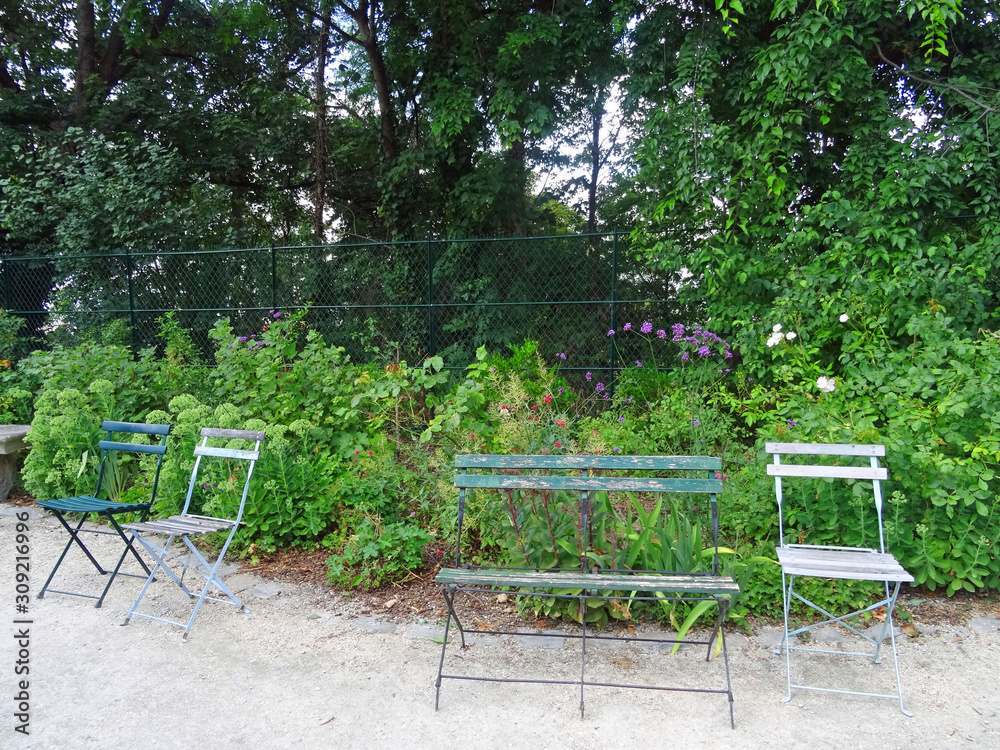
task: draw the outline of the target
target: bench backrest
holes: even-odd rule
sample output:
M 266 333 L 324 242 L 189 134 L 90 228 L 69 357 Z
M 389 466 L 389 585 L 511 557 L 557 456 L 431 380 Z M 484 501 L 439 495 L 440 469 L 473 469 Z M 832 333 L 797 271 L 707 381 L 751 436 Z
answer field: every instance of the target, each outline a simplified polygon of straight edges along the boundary
M 783 492 L 782 477 L 829 479 L 866 480 L 873 482 L 873 493 L 878 523 L 879 551 L 885 553 L 883 522 L 883 502 L 880 482 L 888 479 L 887 469 L 879 466 L 878 458 L 886 456 L 885 446 L 877 444 L 828 444 L 782 443 L 775 442 L 765 444 L 765 452 L 774 456 L 773 463 L 767 465 L 767 474 L 774 477 L 779 516 L 780 545 L 785 547 L 783 519 Z M 847 458 L 865 457 L 869 459 L 870 466 L 815 464 L 782 464 L 782 456 L 830 456 Z
M 615 491 L 653 493 L 703 493 L 709 495 L 714 547 L 713 573 L 718 575 L 718 522 L 717 495 L 722 491 L 723 483 L 716 475 L 721 469 L 720 458 L 701 456 L 613 456 L 569 455 L 460 455 L 455 458 L 457 471 L 454 482 L 459 489 L 459 505 L 456 550 L 456 565 L 461 566 L 461 537 L 467 489 L 563 491 L 575 492 L 580 494 L 580 526 L 582 534 L 590 534 L 590 493 Z M 688 472 L 704 472 L 704 476 L 664 477 L 631 474 L 639 472 Z M 581 555 L 581 569 L 588 570 L 589 561 L 586 555 Z M 621 472 L 628 476 L 609 476 L 595 472 Z M 575 472 L 571 474 L 552 474 L 546 472 Z M 513 471 L 530 473 L 501 473 Z

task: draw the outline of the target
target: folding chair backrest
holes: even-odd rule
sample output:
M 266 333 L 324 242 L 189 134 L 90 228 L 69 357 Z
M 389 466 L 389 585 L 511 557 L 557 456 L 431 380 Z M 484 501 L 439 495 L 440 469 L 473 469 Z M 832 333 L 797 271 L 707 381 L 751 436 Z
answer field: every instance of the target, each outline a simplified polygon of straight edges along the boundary
M 264 431 L 255 431 L 212 428 L 202 428 L 200 432 L 202 443 L 194 448 L 194 453 L 196 457 L 182 514 L 187 514 L 196 482 L 201 461 L 203 457 L 212 457 L 238 461 L 245 461 L 249 462 L 244 486 L 237 516 L 234 520 L 238 523 L 242 516 L 254 467 L 259 457 L 260 442 L 266 437 Z M 250 450 L 230 448 L 213 447 L 207 445 L 209 438 L 237 439 L 255 442 L 254 448 Z
M 883 522 L 883 505 L 880 481 L 888 479 L 887 469 L 879 466 L 878 458 L 885 456 L 885 445 L 840 444 L 773 443 L 766 443 L 765 452 L 774 456 L 774 462 L 767 465 L 767 474 L 774 477 L 779 516 L 780 546 L 785 547 L 782 477 L 825 479 L 848 479 L 872 481 L 874 500 L 878 522 L 879 551 L 885 553 Z M 870 466 L 807 464 L 782 464 L 782 455 L 832 456 L 839 457 L 869 457 Z
M 110 455 L 119 452 L 123 452 L 158 455 L 152 490 L 148 504 L 151 505 L 155 500 L 163 458 L 167 450 L 166 441 L 171 425 L 104 421 L 101 428 L 106 432 L 106 437 L 98 443 L 101 454 L 97 486 L 94 495 L 99 498 L 105 475 L 105 471 Z M 123 433 L 133 435 L 151 435 L 160 436 L 160 443 L 156 445 L 112 440 L 113 435 Z

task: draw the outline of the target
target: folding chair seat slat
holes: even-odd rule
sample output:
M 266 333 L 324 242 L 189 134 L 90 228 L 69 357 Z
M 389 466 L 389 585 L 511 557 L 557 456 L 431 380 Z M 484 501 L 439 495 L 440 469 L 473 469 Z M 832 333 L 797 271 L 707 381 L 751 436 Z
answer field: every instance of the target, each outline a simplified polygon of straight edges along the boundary
M 885 548 L 882 509 L 881 481 L 888 479 L 888 470 L 878 465 L 878 458 L 886 455 L 884 445 L 767 443 L 764 450 L 775 457 L 773 463 L 767 465 L 767 474 L 774 477 L 779 519 L 780 544 L 776 551 L 781 568 L 784 605 L 784 631 L 781 648 L 785 650 L 788 693 L 784 701 L 791 700 L 792 687 L 865 696 L 898 699 L 903 714 L 910 715 L 903 701 L 893 623 L 893 610 L 902 584 L 915 580 Z M 885 607 L 885 620 L 879 637 L 862 636 L 876 647 L 871 657 L 877 664 L 880 649 L 887 636 L 891 640 L 897 689 L 895 696 L 808 685 L 792 685 L 790 651 L 817 651 L 813 649 L 791 645 L 789 637 L 835 621 L 859 633 L 849 622 L 851 618 L 881 606 Z M 796 482 L 802 479 L 840 479 L 870 481 L 877 518 L 878 550 L 817 545 L 785 544 L 784 507 L 783 479 Z M 884 584 L 884 598 L 865 609 L 840 616 L 833 615 L 795 590 L 796 578 L 801 576 L 828 579 L 875 581 Z M 793 597 L 827 617 L 823 622 L 789 631 L 789 611 Z M 821 464 L 783 463 L 782 456 L 867 457 L 870 466 L 833 465 L 827 460 Z
M 843 552 L 831 554 L 814 555 L 806 554 L 813 550 L 793 550 L 778 548 L 778 558 L 783 570 L 788 574 L 845 579 L 899 582 L 913 582 L 914 578 L 904 569 L 892 555 L 863 552 L 859 553 Z
M 144 503 L 131 503 L 113 502 L 85 496 L 69 498 L 48 501 L 40 501 L 38 505 L 48 510 L 57 510 L 65 512 L 88 513 L 94 512 L 115 511 L 140 510 L 148 505 Z
M 182 640 L 187 640 L 201 606 L 205 600 L 231 604 L 246 612 L 246 608 L 226 586 L 219 575 L 219 570 L 242 517 L 261 442 L 265 436 L 264 432 L 211 428 L 202 428 L 202 443 L 194 449 L 195 461 L 181 514 L 152 521 L 143 521 L 126 525 L 136 536 L 136 540 L 153 556 L 156 562 L 123 624 L 128 624 L 133 616 L 165 621 L 184 628 Z M 236 519 L 226 519 L 203 516 L 189 513 L 192 497 L 203 458 L 217 458 L 248 462 L 245 482 Z M 139 612 L 138 606 L 161 568 L 189 597 L 196 597 L 183 583 L 184 575 L 189 568 L 205 578 L 205 584 L 186 625 Z M 229 534 L 214 563 L 210 564 L 189 539 L 193 536 L 227 530 Z M 248 440 L 255 443 L 253 450 L 211 447 L 207 445 L 209 438 Z M 187 548 L 186 558 L 182 561 L 169 551 L 176 538 Z M 168 559 L 183 563 L 184 571 L 179 578 L 167 563 Z M 223 593 L 224 599 L 207 595 L 213 586 Z M 166 542 L 153 543 L 152 537 L 167 536 Z M 197 562 L 193 565 L 189 564 L 193 556 Z
M 101 575 L 111 573 L 100 596 L 68 591 L 52 591 L 58 593 L 97 599 L 96 608 L 101 606 L 127 555 L 131 553 L 139 563 L 145 574 L 149 574 L 149 568 L 133 546 L 133 536 L 127 537 L 113 516 L 122 513 L 139 513 L 143 521 L 155 500 L 170 425 L 103 421 L 101 428 L 107 435 L 98 444 L 101 454 L 96 488 L 92 496 L 79 496 L 40 501 L 38 505 L 54 514 L 70 536 L 64 549 L 37 597 L 43 598 L 71 547 L 76 543 Z M 116 454 L 122 452 L 157 455 L 155 473 L 149 499 L 141 502 L 121 502 L 100 498 L 109 463 Z M 119 536 L 125 547 L 114 569 L 110 571 L 104 569 L 79 537 L 80 532 L 90 530 L 81 528 L 91 513 L 106 518 L 113 531 L 103 533 Z M 135 443 L 111 439 L 114 434 L 142 435 L 147 439 L 159 437 L 159 443 L 154 445 L 142 442 Z M 66 519 L 67 512 L 80 514 L 80 520 L 73 527 Z
M 170 518 L 150 522 L 127 524 L 123 527 L 135 531 L 141 531 L 153 534 L 170 535 L 211 533 L 233 527 L 233 522 L 196 522 L 189 519 L 177 518 Z

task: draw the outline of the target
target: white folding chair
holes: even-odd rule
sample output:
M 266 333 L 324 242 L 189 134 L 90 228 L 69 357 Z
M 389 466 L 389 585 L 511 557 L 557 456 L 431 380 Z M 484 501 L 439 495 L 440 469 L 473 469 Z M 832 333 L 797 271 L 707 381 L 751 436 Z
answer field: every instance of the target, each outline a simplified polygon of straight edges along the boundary
M 202 443 L 194 449 L 195 461 L 182 513 L 165 519 L 124 525 L 135 534 L 135 538 L 152 556 L 156 562 L 151 572 L 123 624 L 127 625 L 134 615 L 164 622 L 184 628 L 182 640 L 186 642 L 201 605 L 206 600 L 235 605 L 244 613 L 248 610 L 226 586 L 218 574 L 227 550 L 240 524 L 255 464 L 259 456 L 260 443 L 265 437 L 265 432 L 206 428 L 201 429 Z M 215 457 L 229 461 L 248 462 L 244 486 L 236 519 L 231 520 L 197 515 L 188 513 L 201 462 L 204 457 Z M 186 624 L 138 612 L 138 607 L 158 572 L 163 569 L 192 600 L 197 596 L 184 585 L 183 578 L 189 568 L 205 578 L 205 584 L 189 619 Z M 227 530 L 229 534 L 213 565 L 208 562 L 190 540 L 194 536 Z M 211 447 L 207 445 L 209 438 L 239 439 L 256 442 L 252 450 Z M 178 537 L 188 549 L 184 561 L 170 553 L 170 547 Z M 179 578 L 169 566 L 168 559 L 183 565 Z M 207 595 L 213 585 L 221 591 L 225 599 Z M 166 536 L 166 542 L 161 546 L 152 542 L 149 536 Z M 195 565 L 191 564 L 191 557 L 195 557 Z
M 915 580 L 885 548 L 882 509 L 881 481 L 887 479 L 887 470 L 879 466 L 878 457 L 885 457 L 884 445 L 766 443 L 766 453 L 773 455 L 773 463 L 767 465 L 767 474 L 774 477 L 779 516 L 780 545 L 777 550 L 783 582 L 784 628 L 782 643 L 785 652 L 788 691 L 784 701 L 790 701 L 793 688 L 899 700 L 904 715 L 912 716 L 903 703 L 893 622 L 893 611 L 902 583 Z M 868 481 L 872 483 L 878 530 L 879 549 L 786 543 L 783 483 L 784 478 L 838 479 Z M 793 683 L 791 672 L 791 651 L 864 656 L 880 664 L 879 653 L 887 634 L 891 641 L 897 689 L 896 695 L 838 689 Z M 802 596 L 794 587 L 797 577 L 806 577 L 883 582 L 885 587 L 885 597 L 863 609 L 838 616 Z M 819 627 L 836 623 L 873 645 L 874 652 L 827 650 L 792 645 L 791 638 Z M 790 455 L 845 457 L 869 457 L 871 466 L 784 464 L 781 457 Z M 788 627 L 790 605 L 794 598 L 828 618 L 820 622 L 790 631 Z M 885 618 L 877 636 L 873 638 L 850 623 L 851 618 L 885 607 Z M 775 652 L 781 654 L 780 646 Z

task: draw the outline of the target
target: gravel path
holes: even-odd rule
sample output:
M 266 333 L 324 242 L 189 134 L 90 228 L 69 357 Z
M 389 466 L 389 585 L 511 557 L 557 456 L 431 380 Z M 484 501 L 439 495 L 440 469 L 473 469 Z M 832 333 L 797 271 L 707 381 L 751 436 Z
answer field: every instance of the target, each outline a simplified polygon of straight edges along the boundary
M 434 683 L 440 651 L 437 622 L 397 623 L 373 615 L 356 617 L 335 592 L 303 584 L 279 584 L 230 567 L 226 580 L 250 608 L 250 614 L 207 602 L 186 645 L 178 628 L 141 618 L 119 627 L 142 582 L 120 577 L 100 610 L 87 600 L 55 595 L 31 599 L 27 616 L 15 613 L 15 510 L 0 504 L 0 619 L 4 635 L 0 662 L 0 748 L 100 748 L 337 748 L 642 748 L 667 745 L 682 748 L 1000 748 L 1000 619 L 982 615 L 961 626 L 918 624 L 919 637 L 899 639 L 904 697 L 915 716 L 907 719 L 893 701 L 797 691 L 785 705 L 784 658 L 773 654 L 778 630 L 728 637 L 737 729 L 730 729 L 725 696 L 588 688 L 586 718 L 579 718 L 579 690 L 571 685 L 520 685 L 447 681 L 442 688 L 440 711 L 434 711 Z M 453 645 L 451 670 L 497 676 L 578 678 L 579 644 L 555 629 L 548 640 L 482 636 L 463 654 Z M 703 650 L 686 649 L 674 657 L 634 645 L 601 645 L 588 652 L 588 675 L 601 680 L 716 686 L 723 678 L 721 659 L 705 664 Z M 804 666 L 819 677 L 885 692 L 893 690 L 891 658 L 879 666 L 861 659 L 812 657 L 823 662 Z M 37 593 L 66 538 L 56 521 L 33 510 L 29 526 L 32 590 Z M 16 732 L 18 632 L 21 618 L 30 619 L 29 736 Z M 164 578 L 144 600 L 144 610 L 182 620 L 188 600 Z M 100 582 L 81 553 L 72 552 L 60 573 L 63 586 L 94 589 Z M 93 537 L 105 561 L 114 553 L 107 537 Z M 828 629 L 825 639 L 846 642 L 840 631 Z

